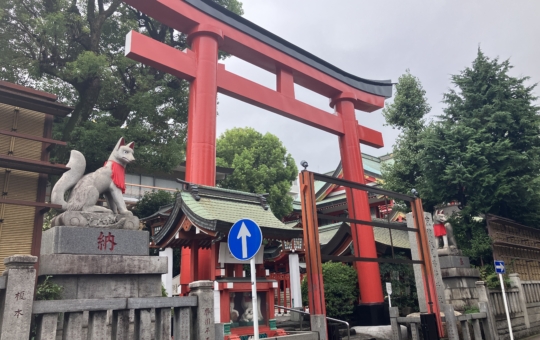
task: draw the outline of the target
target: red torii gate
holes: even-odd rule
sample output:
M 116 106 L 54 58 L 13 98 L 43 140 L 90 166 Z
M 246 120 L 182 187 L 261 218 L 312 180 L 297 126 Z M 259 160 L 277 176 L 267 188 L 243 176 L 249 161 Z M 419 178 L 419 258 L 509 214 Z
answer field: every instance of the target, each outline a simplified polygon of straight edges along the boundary
M 347 180 L 364 183 L 364 174 L 359 143 L 379 148 L 384 146 L 381 133 L 358 124 L 354 109 L 371 112 L 384 107 L 384 100 L 392 95 L 391 81 L 374 81 L 355 77 L 331 65 L 242 18 L 206 0 L 123 0 L 128 4 L 161 22 L 181 32 L 187 33 L 192 48 L 182 52 L 134 31 L 127 35 L 125 52 L 128 57 L 191 82 L 189 100 L 186 175 L 186 180 L 197 184 L 215 186 L 216 101 L 218 92 L 333 134 L 338 136 L 344 176 Z M 190 249 L 183 249 L 181 284 L 183 294 L 189 282 L 202 279 L 213 280 L 216 276 L 217 253 L 215 244 L 210 250 L 198 249 L 196 245 Z M 227 71 L 224 65 L 218 63 L 218 48 L 277 75 L 275 91 Z M 379 276 L 379 267 L 377 262 L 356 262 L 362 304 L 377 304 L 384 302 Z M 360 257 L 377 258 L 372 226 L 354 225 L 352 229 L 354 249 Z M 336 114 L 331 114 L 295 99 L 294 82 L 329 98 L 331 107 L 335 109 Z M 347 191 L 350 215 L 357 219 L 371 221 L 367 194 L 362 191 Z M 310 288 L 317 290 L 323 287 L 320 263 L 314 267 L 317 272 L 318 282 L 310 282 Z M 314 314 L 325 314 L 324 303 L 322 309 L 310 310 Z

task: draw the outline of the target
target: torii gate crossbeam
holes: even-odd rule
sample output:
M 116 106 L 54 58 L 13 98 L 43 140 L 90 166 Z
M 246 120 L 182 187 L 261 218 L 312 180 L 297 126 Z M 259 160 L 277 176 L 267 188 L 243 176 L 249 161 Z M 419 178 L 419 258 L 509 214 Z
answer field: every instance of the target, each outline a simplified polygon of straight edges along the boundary
M 218 92 L 314 127 L 338 136 L 344 176 L 346 180 L 365 183 L 359 143 L 377 147 L 383 147 L 382 134 L 357 123 L 355 110 L 371 112 L 383 107 L 385 99 L 392 95 L 391 81 L 376 81 L 359 78 L 343 71 L 207 0 L 123 0 L 128 4 L 172 28 L 187 34 L 192 49 L 180 51 L 133 31 L 128 34 L 126 41 L 126 56 L 190 82 L 186 170 L 186 181 L 203 185 L 215 185 L 216 104 Z M 194 245 L 191 250 L 182 251 L 182 266 L 181 285 L 184 292 L 189 282 L 202 279 L 215 279 L 217 256 L 215 245 L 210 251 L 200 250 Z M 226 70 L 224 65 L 218 63 L 218 49 L 228 53 L 264 69 L 276 75 L 276 92 Z M 355 265 L 358 273 L 362 304 L 379 304 L 383 302 L 383 293 L 379 278 L 379 268 L 377 262 L 360 262 Z M 357 256 L 377 258 L 372 226 L 352 225 L 353 243 Z M 294 83 L 327 97 L 337 114 L 331 114 L 295 99 Z M 347 191 L 349 213 L 354 219 L 371 220 L 367 193 L 359 191 Z M 324 315 L 326 310 L 318 308 L 311 313 Z M 322 287 L 322 281 L 308 283 L 313 287 Z

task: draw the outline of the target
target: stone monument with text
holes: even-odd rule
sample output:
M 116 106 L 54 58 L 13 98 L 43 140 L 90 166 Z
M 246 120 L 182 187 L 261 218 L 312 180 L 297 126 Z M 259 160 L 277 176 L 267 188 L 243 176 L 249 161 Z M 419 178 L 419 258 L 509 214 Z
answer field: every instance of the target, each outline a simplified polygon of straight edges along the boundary
M 102 167 L 92 173 L 84 175 L 86 164 L 84 156 L 74 149 L 67 165 L 70 169 L 60 179 L 53 188 L 51 195 L 51 202 L 62 206 L 63 212 L 53 219 L 51 228 L 43 233 L 38 275 L 42 281 L 46 276 L 52 276 L 51 280 L 63 287 L 62 299 L 97 299 L 147 297 L 161 296 L 161 274 L 167 272 L 167 257 L 149 256 L 149 232 L 139 230 L 139 220 L 127 209 L 122 195 L 125 190 L 125 167 L 134 160 L 134 142 L 126 144 L 122 137 L 115 146 L 109 158 Z M 107 207 L 96 205 L 101 194 L 107 199 Z M 69 198 L 64 199 L 69 191 Z

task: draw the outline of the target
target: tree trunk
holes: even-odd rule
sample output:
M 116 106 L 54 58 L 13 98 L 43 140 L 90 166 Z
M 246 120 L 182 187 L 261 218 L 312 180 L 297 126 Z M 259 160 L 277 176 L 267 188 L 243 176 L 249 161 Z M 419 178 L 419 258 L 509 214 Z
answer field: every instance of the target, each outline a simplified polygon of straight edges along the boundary
M 83 86 L 75 86 L 80 96 L 74 110 L 71 115 L 68 122 L 64 128 L 62 139 L 64 141 L 69 141 L 71 138 L 71 134 L 76 126 L 82 121 L 83 122 L 87 120 L 90 116 L 98 99 L 101 88 L 101 80 L 95 76 L 94 78 L 87 80 Z

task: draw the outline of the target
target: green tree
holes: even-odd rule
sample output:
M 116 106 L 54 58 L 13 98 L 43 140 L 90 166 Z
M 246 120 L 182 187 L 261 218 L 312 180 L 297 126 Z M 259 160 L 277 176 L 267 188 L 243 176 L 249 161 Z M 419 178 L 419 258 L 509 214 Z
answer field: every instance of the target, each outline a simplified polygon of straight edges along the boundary
M 157 212 L 160 207 L 173 203 L 176 195 L 168 191 L 163 190 L 159 190 L 155 192 L 146 192 L 143 197 L 139 199 L 132 211 L 134 215 L 140 218 L 144 218 L 149 216 Z
M 172 76 L 124 57 L 125 36 L 131 30 L 138 30 L 156 40 L 178 49 L 187 48 L 186 36 L 146 16 L 119 0 L 0 0 L 0 79 L 33 86 L 59 95 L 63 102 L 74 106 L 73 114 L 64 119 L 55 119 L 54 136 L 70 142 L 69 147 L 57 150 L 56 161 L 65 162 L 68 155 L 67 149 L 76 148 L 88 155 L 98 142 L 101 148 L 92 152 L 99 154 L 99 160 L 87 159 L 87 170 L 91 171 L 102 164 L 115 144 L 102 141 L 108 139 L 117 140 L 121 135 L 136 142 L 139 165 L 148 169 L 171 170 L 183 160 L 183 155 L 187 114 L 188 83 Z M 213 0 L 217 3 L 241 15 L 243 5 L 237 0 Z M 137 20 L 141 16 L 145 21 L 144 27 L 139 29 Z
M 359 292 L 357 274 L 354 268 L 342 263 L 327 262 L 322 264 L 325 301 L 327 316 L 339 319 L 350 317 L 354 310 L 354 304 L 358 299 Z M 308 293 L 307 276 L 301 283 L 303 305 L 308 306 Z
M 480 214 L 495 214 L 535 227 L 540 221 L 540 137 L 540 119 L 538 107 L 533 104 L 537 98 L 533 92 L 537 84 L 527 85 L 528 77 L 513 77 L 509 73 L 512 67 L 508 60 L 490 59 L 479 50 L 471 66 L 451 78 L 454 88 L 444 94 L 443 102 L 447 105 L 443 113 L 433 122 L 425 126 L 419 135 L 417 159 L 414 163 L 421 175 L 416 177 L 417 188 L 424 201 L 426 211 L 432 211 L 435 204 L 458 201 L 463 209 L 460 214 L 451 220 L 460 248 L 469 256 L 481 261 L 490 255 L 490 242 L 484 224 L 475 219 Z M 397 145 L 398 151 L 413 147 L 410 142 Z M 409 174 L 413 172 L 412 165 L 403 172 Z M 409 181 L 408 177 L 403 176 L 403 182 Z M 401 177 L 397 176 L 388 183 Z
M 431 108 L 427 101 L 426 94 L 419 79 L 411 74 L 408 69 L 405 74 L 400 77 L 396 86 L 396 92 L 393 103 L 387 105 L 383 111 L 387 124 L 400 131 L 400 133 L 393 147 L 393 163 L 383 165 L 383 169 L 384 187 L 390 190 L 403 193 L 409 193 L 413 187 L 424 194 L 426 189 L 423 183 L 423 172 L 421 167 L 422 135 L 425 129 L 425 116 L 430 113 Z
M 269 133 L 263 135 L 251 128 L 234 128 L 225 132 L 218 138 L 216 147 L 217 165 L 234 168 L 234 172 L 218 184 L 222 187 L 256 193 L 269 193 L 268 202 L 275 216 L 281 218 L 292 211 L 292 198 L 288 193 L 291 187 L 291 182 L 297 178 L 298 170 L 292 157 L 277 137 Z

